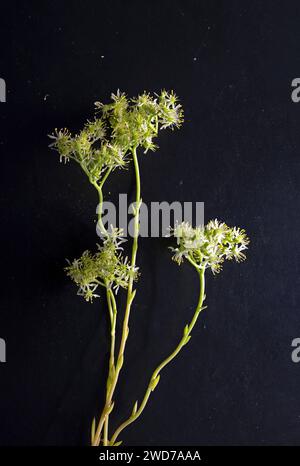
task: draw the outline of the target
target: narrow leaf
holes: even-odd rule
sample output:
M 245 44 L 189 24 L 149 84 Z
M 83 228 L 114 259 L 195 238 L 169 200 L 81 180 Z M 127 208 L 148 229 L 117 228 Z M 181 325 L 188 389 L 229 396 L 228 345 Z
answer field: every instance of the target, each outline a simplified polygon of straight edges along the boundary
M 96 424 L 95 417 L 94 417 L 92 422 L 91 429 L 91 442 L 92 444 L 94 439 L 95 433 L 95 428 Z
M 136 401 L 133 408 L 131 416 L 134 416 L 136 414 L 138 406 L 138 402 Z
M 113 447 L 114 446 L 120 446 L 123 442 L 124 441 L 121 441 L 114 443 Z
M 152 382 L 151 386 L 151 390 L 154 391 L 154 390 L 158 384 L 160 379 L 160 375 L 158 375 Z
M 186 337 L 184 345 L 185 345 L 190 341 L 191 337 L 190 335 Z

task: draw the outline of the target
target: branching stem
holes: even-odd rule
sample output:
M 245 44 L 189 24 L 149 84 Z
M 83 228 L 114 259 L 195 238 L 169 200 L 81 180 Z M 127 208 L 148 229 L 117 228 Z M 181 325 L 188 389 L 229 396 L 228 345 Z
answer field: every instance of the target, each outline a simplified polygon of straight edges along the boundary
M 114 445 L 120 433 L 128 426 L 138 419 L 142 413 L 145 408 L 150 397 L 151 393 L 156 387 L 159 381 L 160 375 L 159 375 L 163 368 L 173 360 L 178 354 L 181 350 L 188 342 L 191 337 L 189 337 L 195 325 L 201 310 L 203 310 L 203 304 L 205 297 L 205 270 L 196 268 L 199 275 L 200 283 L 200 287 L 198 303 L 194 314 L 190 324 L 185 327 L 183 335 L 178 345 L 172 353 L 165 359 L 159 364 L 153 373 L 144 396 L 143 400 L 138 409 L 136 404 L 130 417 L 126 420 L 117 428 L 112 437 L 109 444 Z
M 124 316 L 121 340 L 116 364 L 114 374 L 110 383 L 105 405 L 101 415 L 93 441 L 91 446 L 99 446 L 100 442 L 100 439 L 103 427 L 106 421 L 113 408 L 112 400 L 121 370 L 123 365 L 125 348 L 129 330 L 128 324 L 130 316 L 131 306 L 135 296 L 135 290 L 133 290 L 133 283 L 134 277 L 131 276 L 128 283 L 126 307 Z M 134 269 L 136 263 L 136 259 L 138 246 L 139 224 L 139 213 L 141 200 L 140 177 L 139 167 L 136 149 L 135 146 L 132 151 L 135 172 L 136 186 L 136 196 L 134 214 L 134 229 L 132 250 L 131 259 L 131 265 Z

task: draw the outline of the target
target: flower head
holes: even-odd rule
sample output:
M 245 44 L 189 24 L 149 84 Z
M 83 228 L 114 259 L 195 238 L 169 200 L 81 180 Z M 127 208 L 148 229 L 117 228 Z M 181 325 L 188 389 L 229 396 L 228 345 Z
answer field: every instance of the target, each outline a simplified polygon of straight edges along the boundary
M 172 129 L 175 127 L 180 127 L 182 123 L 183 119 L 183 111 L 181 106 L 178 102 L 178 98 L 172 91 L 169 93 L 165 90 L 160 93 L 159 99 L 159 117 L 162 130 L 169 127 Z
M 56 129 L 55 130 L 53 134 L 49 136 L 53 141 L 50 145 L 50 147 L 58 151 L 60 155 L 60 161 L 65 163 L 70 160 L 71 156 L 73 152 L 73 143 L 72 138 L 70 132 L 66 129 L 65 128 L 60 130 Z
M 111 102 L 106 104 L 95 102 L 96 116 L 93 121 L 88 121 L 78 135 L 73 136 L 65 129 L 56 131 L 50 136 L 54 141 L 50 146 L 60 154 L 60 160 L 68 161 L 73 158 L 80 165 L 93 183 L 100 182 L 107 170 L 113 170 L 117 168 L 124 168 L 130 156 L 131 150 L 141 147 L 147 152 L 156 150 L 157 146 L 154 141 L 158 134 L 159 129 L 174 128 L 180 126 L 183 120 L 183 111 L 174 92 L 163 91 L 158 95 L 153 96 L 145 92 L 134 98 L 129 98 L 123 93 L 118 90 L 115 94 L 111 94 Z
M 185 257 L 194 265 L 199 268 L 210 268 L 214 274 L 220 272 L 223 263 L 225 259 L 231 260 L 234 259 L 238 262 L 242 261 L 246 259 L 244 252 L 247 248 L 249 241 L 244 230 L 236 227 L 231 228 L 216 219 L 211 221 L 205 226 L 201 226 L 194 228 L 186 222 L 177 225 L 172 232 L 177 241 L 177 247 L 171 248 L 174 252 L 173 259 L 180 265 Z
M 130 265 L 128 258 L 122 256 L 120 244 L 125 240 L 121 237 L 122 231 L 113 228 L 111 232 L 107 234 L 102 246 L 98 246 L 98 250 L 94 255 L 89 251 L 85 251 L 79 259 L 76 259 L 65 268 L 67 275 L 79 286 L 78 293 L 88 301 L 92 302 L 94 298 L 100 297 L 95 292 L 99 286 L 111 287 L 118 291 L 119 287 L 127 289 L 130 277 L 136 280 L 138 275 L 138 269 Z

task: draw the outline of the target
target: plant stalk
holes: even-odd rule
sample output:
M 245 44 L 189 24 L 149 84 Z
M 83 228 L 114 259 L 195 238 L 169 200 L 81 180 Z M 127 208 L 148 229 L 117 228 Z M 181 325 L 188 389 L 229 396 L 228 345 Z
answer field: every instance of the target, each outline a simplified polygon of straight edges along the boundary
M 124 316 L 121 339 L 114 375 L 112 379 L 106 400 L 95 434 L 92 444 L 92 446 L 100 446 L 100 438 L 103 427 L 106 420 L 113 408 L 112 400 L 118 380 L 120 372 L 122 368 L 124 359 L 124 354 L 129 331 L 128 325 L 130 316 L 131 306 L 135 296 L 135 290 L 133 290 L 133 276 L 131 276 L 128 283 L 126 307 Z M 136 148 L 133 148 L 132 152 L 134 165 L 136 184 L 136 196 L 134 214 L 134 229 L 132 250 L 131 259 L 131 265 L 134 269 L 136 263 L 136 259 L 138 246 L 139 222 L 139 215 L 141 198 L 140 175 Z
M 107 299 L 110 317 L 110 323 L 111 333 L 110 331 L 111 341 L 110 352 L 109 367 L 107 384 L 106 393 L 106 399 L 109 393 L 110 382 L 113 376 L 115 369 L 114 361 L 115 345 L 115 333 L 116 325 L 117 311 L 115 299 L 112 289 L 107 287 L 106 289 Z M 104 434 L 103 445 L 106 446 L 108 445 L 108 435 L 109 419 L 108 415 L 105 420 L 104 427 Z
M 184 333 L 178 345 L 172 353 L 165 359 L 159 364 L 153 373 L 141 404 L 137 410 L 137 402 L 130 417 L 126 420 L 117 428 L 112 437 L 109 444 L 114 445 L 120 433 L 128 426 L 138 419 L 142 413 L 145 408 L 150 397 L 151 393 L 156 387 L 159 381 L 160 375 L 159 375 L 163 368 L 173 360 L 178 354 L 181 350 L 188 342 L 191 337 L 189 337 L 196 323 L 201 310 L 203 310 L 203 304 L 205 297 L 205 269 L 196 268 L 199 275 L 200 283 L 199 297 L 197 306 L 195 312 L 191 321 L 189 325 L 185 327 Z

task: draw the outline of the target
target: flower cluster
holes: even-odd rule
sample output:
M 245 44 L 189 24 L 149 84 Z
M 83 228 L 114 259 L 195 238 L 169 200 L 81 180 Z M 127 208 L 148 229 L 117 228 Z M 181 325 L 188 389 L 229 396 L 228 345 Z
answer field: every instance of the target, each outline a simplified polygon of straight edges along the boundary
M 120 146 L 110 142 L 105 139 L 105 126 L 103 121 L 96 118 L 93 122 L 88 121 L 81 132 L 73 137 L 67 129 L 57 130 L 49 137 L 54 140 L 50 146 L 60 154 L 60 161 L 68 162 L 71 158 L 79 163 L 84 171 L 89 177 L 92 182 L 100 181 L 102 176 L 108 169 L 123 168 L 126 164 L 126 155 Z
M 154 144 L 153 140 L 158 134 L 158 130 L 161 129 L 180 127 L 183 120 L 183 112 L 182 107 L 178 102 L 176 95 L 172 92 L 168 92 L 164 90 L 158 95 L 153 96 L 145 92 L 137 97 L 132 99 L 128 99 L 125 94 L 119 91 L 111 96 L 113 103 L 104 105 L 100 102 L 96 102 L 96 107 L 101 111 L 104 118 L 108 120 L 112 131 L 112 137 L 115 142 L 126 150 L 130 150 L 139 146 L 143 147 L 145 152 L 149 150 L 154 150 L 158 147 Z
M 172 249 L 174 253 L 173 259 L 179 264 L 186 258 L 199 268 L 210 268 L 214 274 L 220 272 L 222 268 L 222 264 L 225 259 L 230 260 L 234 259 L 238 262 L 245 260 L 246 257 L 243 251 L 247 249 L 247 245 L 249 244 L 249 240 L 244 230 L 236 227 L 231 228 L 217 220 L 212 220 L 205 226 L 201 226 L 194 228 L 186 222 L 179 224 L 172 230 L 173 236 L 177 238 L 177 247 Z
M 98 250 L 94 255 L 89 251 L 85 251 L 79 259 L 76 259 L 65 268 L 67 275 L 79 286 L 78 294 L 84 297 L 86 301 L 92 302 L 93 298 L 100 297 L 95 292 L 99 285 L 108 288 L 113 287 L 117 293 L 119 287 L 127 289 L 130 277 L 137 279 L 138 273 L 138 269 L 130 265 L 127 258 L 122 256 L 120 244 L 125 240 L 120 236 L 121 231 L 117 229 L 112 229 L 112 232 L 108 234 L 104 241 L 102 246 L 98 246 Z
M 162 91 L 159 95 L 152 96 L 145 92 L 136 98 L 128 99 L 125 94 L 119 91 L 111 96 L 112 102 L 108 104 L 95 103 L 97 114 L 93 121 L 88 121 L 81 132 L 73 137 L 67 129 L 57 130 L 50 137 L 54 140 L 51 145 L 60 155 L 60 160 L 66 162 L 72 159 L 79 163 L 92 182 L 99 183 L 108 169 L 113 170 L 118 167 L 123 168 L 127 162 L 131 151 L 136 148 L 143 147 L 145 152 L 156 149 L 153 139 L 157 136 L 160 129 L 179 127 L 183 120 L 183 110 L 177 98 L 173 92 Z

